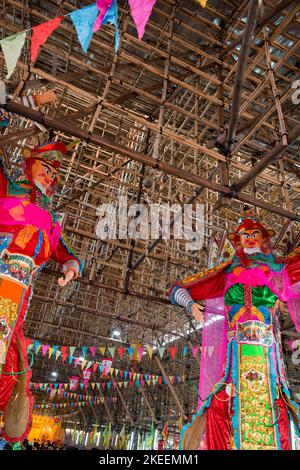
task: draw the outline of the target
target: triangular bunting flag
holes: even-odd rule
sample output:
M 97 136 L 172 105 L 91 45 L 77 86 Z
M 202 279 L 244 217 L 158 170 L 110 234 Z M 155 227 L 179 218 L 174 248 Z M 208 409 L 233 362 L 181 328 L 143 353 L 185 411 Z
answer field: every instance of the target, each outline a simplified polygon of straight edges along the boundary
M 171 356 L 174 361 L 176 353 L 177 350 L 176 346 L 171 346 L 170 348 L 169 346 L 169 351 Z
M 109 347 L 108 350 L 110 352 L 112 359 L 114 357 L 115 351 L 116 348 L 114 347 Z
M 89 47 L 92 38 L 93 32 L 93 27 L 99 11 L 96 5 L 92 5 L 75 11 L 70 14 L 71 19 L 75 27 L 77 33 L 78 39 L 84 52 L 86 53 Z
M 151 14 L 153 7 L 157 0 L 129 0 L 130 7 L 132 16 L 134 20 L 138 34 L 138 38 L 141 40 L 144 34 L 145 28 Z
M 165 350 L 165 348 L 158 348 L 158 351 L 161 358 L 162 360 Z
M 26 31 L 24 31 L 9 37 L 5 38 L 0 41 L 1 46 L 4 56 L 7 68 L 7 74 L 6 79 L 10 78 L 15 68 L 25 42 L 26 35 Z
M 147 351 L 150 358 L 151 360 L 153 353 L 153 348 L 149 346 L 146 346 Z
M 192 349 L 192 354 L 194 358 L 195 358 L 199 349 L 199 346 L 193 346 Z
M 105 14 L 107 10 L 110 6 L 112 4 L 112 0 L 96 0 L 96 3 L 99 14 L 95 21 L 94 25 L 93 26 L 93 32 L 95 32 L 99 30 L 102 24 Z
M 106 11 L 105 15 L 102 22 L 103 25 L 112 24 L 115 26 L 115 52 L 117 52 L 119 47 L 119 42 L 118 21 L 118 9 L 117 0 L 113 0 L 110 6 Z
M 104 345 L 102 348 L 102 346 L 98 348 L 101 355 L 105 355 L 106 348 Z
M 51 34 L 57 28 L 64 17 L 57 17 L 45 23 L 32 27 L 31 50 L 31 61 L 32 63 L 37 59 L 39 50 L 39 46 L 43 45 Z

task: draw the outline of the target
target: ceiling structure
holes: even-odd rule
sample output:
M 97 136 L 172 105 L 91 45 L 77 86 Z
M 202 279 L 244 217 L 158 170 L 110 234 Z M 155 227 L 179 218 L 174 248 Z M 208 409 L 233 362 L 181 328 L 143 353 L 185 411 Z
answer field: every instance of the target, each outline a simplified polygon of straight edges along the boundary
M 54 210 L 62 217 L 65 231 L 76 252 L 85 262 L 84 276 L 63 289 L 58 287 L 59 267 L 51 262 L 38 277 L 25 326 L 26 335 L 45 344 L 72 346 L 118 346 L 139 343 L 153 347 L 176 345 L 178 349 L 174 361 L 167 351 L 161 360 L 155 352 L 151 360 L 146 353 L 136 370 L 143 373 L 162 374 L 161 366 L 168 375 L 182 374 L 197 384 L 200 357 L 182 356 L 183 346 L 200 344 L 201 332 L 182 310 L 170 305 L 167 294 L 172 282 L 207 267 L 212 237 L 220 239 L 224 231 L 234 228 L 245 205 L 255 209 L 266 225 L 276 230 L 275 253 L 282 257 L 300 243 L 300 159 L 299 155 L 300 107 L 295 97 L 300 77 L 300 4 L 296 1 L 263 1 L 264 9 L 258 9 L 256 1 L 209 0 L 205 10 L 195 1 L 157 0 L 142 41 L 138 40 L 127 2 L 118 0 L 120 43 L 119 52 L 114 54 L 114 26 L 102 27 L 93 37 L 87 54 L 83 53 L 70 19 L 66 18 L 42 47 L 35 63 L 29 66 L 30 44 L 28 39 L 8 86 L 13 100 L 7 107 L 12 113 L 10 127 L 3 137 L 12 172 L 20 172 L 22 145 L 33 146 L 52 136 L 73 145 L 63 163 L 61 184 L 54 199 Z M 150 204 L 204 204 L 203 246 L 201 250 L 187 250 L 185 240 L 163 240 L 120 238 L 102 240 L 96 235 L 101 204 L 112 204 L 118 212 L 120 197 L 127 198 L 128 205 L 142 204 L 150 209 Z M 175 422 L 180 414 L 188 414 L 196 407 L 197 396 L 191 382 L 181 384 L 149 386 L 142 390 L 132 387 L 110 390 L 107 395 L 118 397 L 118 402 L 106 407 L 84 407 L 81 418 L 86 425 L 96 419 L 101 423 L 118 416 L 118 424 L 128 420 L 138 426 L 149 425 L 153 413 L 161 426 L 170 413 Z M 0 35 L 5 37 L 92 3 L 93 1 L 0 0 Z M 66 382 L 75 370 L 73 366 L 41 356 L 36 357 L 33 370 L 33 382 L 49 382 L 53 370 L 57 370 L 59 382 Z M 294 392 L 299 392 L 300 373 L 292 363 L 287 341 L 298 337 L 290 319 L 284 313 L 281 325 L 289 377 Z M 36 111 L 13 101 L 21 94 L 39 93 L 46 90 L 54 90 L 58 99 L 57 106 L 45 106 Z M 126 355 L 122 361 L 116 353 L 113 366 L 128 371 L 132 365 Z M 120 340 L 110 339 L 114 328 L 121 330 Z M 6 74 L 4 58 L 0 53 L 1 78 Z M 41 392 L 36 399 L 41 403 L 50 399 Z

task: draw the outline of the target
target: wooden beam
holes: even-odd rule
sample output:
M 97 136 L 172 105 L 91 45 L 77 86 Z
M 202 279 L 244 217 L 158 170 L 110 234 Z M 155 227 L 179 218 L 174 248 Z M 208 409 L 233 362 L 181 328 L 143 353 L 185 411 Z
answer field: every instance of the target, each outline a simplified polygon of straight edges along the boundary
M 272 163 L 273 163 L 280 157 L 282 153 L 290 147 L 300 136 L 300 124 L 293 128 L 289 133 L 287 137 L 288 144 L 284 146 L 281 142 L 277 145 L 256 163 L 245 175 L 232 185 L 232 189 L 235 191 L 239 191 L 246 186 L 252 179 L 256 177 L 266 168 Z
M 296 214 L 247 195 L 238 193 L 239 186 L 244 187 L 244 178 L 248 182 L 254 177 L 253 173 L 258 174 L 267 167 L 275 155 L 279 156 L 286 147 L 278 146 L 261 159 L 241 180 L 232 186 L 232 188 L 219 184 L 165 162 L 157 160 L 149 156 L 103 138 L 98 135 L 91 134 L 67 122 L 50 117 L 39 111 L 28 108 L 17 102 L 10 102 L 2 106 L 9 111 L 33 120 L 53 129 L 64 132 L 85 141 L 101 146 L 105 147 L 114 152 L 128 157 L 134 160 L 161 171 L 185 180 L 198 186 L 202 186 L 227 196 L 243 202 L 247 201 L 251 204 L 290 219 L 300 221 L 300 216 Z M 300 124 L 289 134 L 289 146 L 297 139 L 300 134 Z M 200 146 L 205 153 L 209 151 L 204 147 Z
M 161 362 L 156 354 L 155 357 L 155 359 L 159 368 L 163 375 L 165 379 L 171 393 L 175 401 L 177 407 L 180 413 L 184 419 L 186 419 L 186 415 L 184 410 L 180 402 L 172 385 L 169 380 L 164 368 L 161 363 Z
M 240 104 L 242 88 L 250 49 L 250 45 L 256 22 L 259 6 L 258 0 L 250 0 L 245 31 L 243 35 L 241 49 L 239 54 L 234 87 L 230 117 L 226 141 L 225 148 L 226 154 L 230 154 L 235 138 L 237 125 L 239 117 Z

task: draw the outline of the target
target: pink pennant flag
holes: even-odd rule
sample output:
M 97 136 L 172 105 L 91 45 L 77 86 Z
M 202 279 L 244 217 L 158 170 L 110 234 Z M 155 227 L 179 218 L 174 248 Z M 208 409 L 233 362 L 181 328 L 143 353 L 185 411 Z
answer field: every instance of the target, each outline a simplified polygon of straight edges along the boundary
M 78 366 L 79 362 L 80 362 L 80 358 L 79 357 L 75 357 L 74 362 L 75 362 L 75 366 Z
M 42 345 L 42 355 L 45 356 L 49 348 L 49 345 Z
M 90 347 L 90 351 L 92 355 L 92 357 L 94 357 L 97 349 L 96 347 Z
M 39 51 L 39 47 L 43 45 L 51 34 L 57 28 L 64 17 L 57 17 L 45 23 L 32 27 L 31 50 L 31 61 L 32 63 L 37 59 Z
M 138 37 L 141 41 L 145 31 L 145 27 L 151 14 L 153 7 L 157 0 L 129 0 L 130 7 L 132 16 L 138 33 Z
M 139 346 L 137 350 L 140 358 L 141 359 L 144 352 L 144 347 L 141 346 L 140 348 Z
M 192 349 L 192 354 L 194 358 L 195 358 L 199 349 L 199 346 L 193 346 Z
M 102 24 L 103 19 L 107 10 L 111 5 L 113 0 L 96 0 L 96 4 L 99 11 L 99 13 L 95 21 L 93 28 L 93 32 L 95 32 L 99 30 Z

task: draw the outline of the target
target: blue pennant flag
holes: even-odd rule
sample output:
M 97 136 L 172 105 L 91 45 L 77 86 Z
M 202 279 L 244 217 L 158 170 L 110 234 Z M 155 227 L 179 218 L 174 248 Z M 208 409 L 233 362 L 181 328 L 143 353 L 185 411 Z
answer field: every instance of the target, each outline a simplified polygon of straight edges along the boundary
M 86 355 L 88 349 L 85 345 L 83 348 L 82 346 L 82 350 L 83 356 L 85 359 Z
M 108 9 L 107 9 L 102 22 L 103 25 L 112 24 L 115 26 L 115 52 L 117 52 L 119 47 L 119 42 L 118 21 L 118 13 L 117 0 L 113 0 L 112 3 Z
M 93 34 L 93 26 L 98 15 L 99 11 L 96 5 L 92 5 L 75 11 L 70 14 L 71 18 L 76 30 L 78 38 L 84 52 L 86 53 L 90 44 L 91 39 Z
M 130 357 L 131 358 L 134 352 L 134 348 L 132 347 L 128 347 L 127 350 Z

